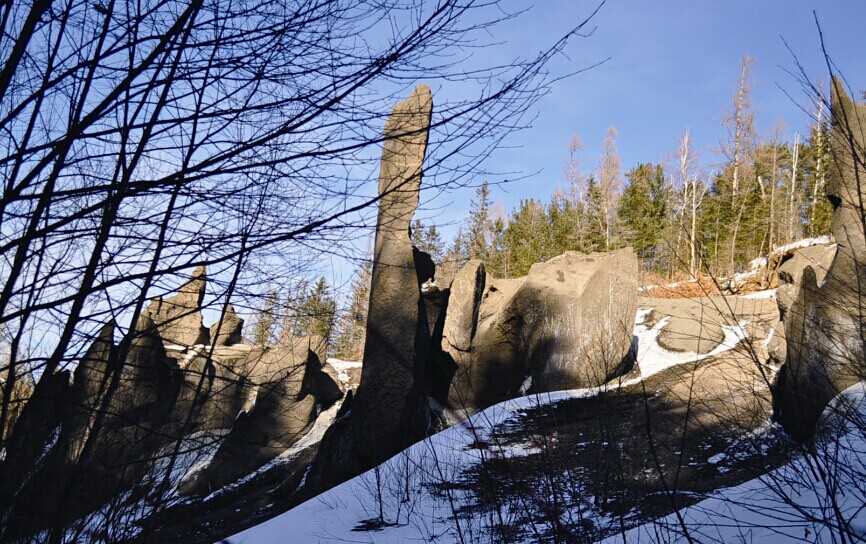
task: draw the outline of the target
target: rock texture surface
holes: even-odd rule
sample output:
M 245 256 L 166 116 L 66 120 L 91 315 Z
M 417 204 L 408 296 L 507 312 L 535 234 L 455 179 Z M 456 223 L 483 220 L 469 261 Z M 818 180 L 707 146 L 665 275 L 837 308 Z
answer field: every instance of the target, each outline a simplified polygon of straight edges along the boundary
M 375 242 L 370 296 L 361 380 L 351 404 L 326 434 L 308 480 L 310 488 L 321 490 L 361 472 L 392 455 L 424 435 L 427 425 L 427 399 L 423 382 L 424 364 L 430 332 L 420 286 L 433 275 L 433 266 L 429 256 L 413 248 L 410 236 L 410 223 L 418 203 L 432 107 L 430 87 L 419 85 L 408 99 L 395 106 L 385 126 L 379 185 L 380 199 Z
M 780 310 L 783 317 L 797 299 L 805 268 L 812 267 L 818 286 L 823 283 L 835 256 L 836 244 L 827 245 L 815 245 L 800 249 L 792 253 L 790 258 L 781 263 L 777 271 L 777 296 Z
M 340 389 L 324 371 L 318 356 L 308 347 L 301 349 L 302 342 L 298 342 L 293 346 L 281 346 L 266 352 L 263 356 L 265 366 L 281 368 L 270 380 L 257 386 L 255 403 L 249 411 L 241 411 L 234 421 L 230 431 L 218 449 L 211 463 L 193 479 L 183 485 L 180 491 L 186 494 L 207 494 L 251 473 L 286 450 L 304 436 L 316 418 L 318 412 L 327 408 L 342 397 Z
M 144 478 L 153 471 L 154 459 L 165 461 L 178 443 L 200 433 L 224 438 L 210 467 L 183 488 L 188 491 L 209 490 L 231 482 L 260 467 L 302 437 L 320 412 L 342 398 L 343 392 L 321 363 L 327 343 L 319 336 L 297 337 L 277 346 L 256 346 L 240 343 L 243 322 L 229 305 L 218 332 L 213 326 L 215 346 L 207 345 L 208 330 L 201 326 L 201 303 L 206 285 L 204 269 L 198 269 L 177 296 L 154 300 L 127 336 L 115 344 L 115 324 L 104 326 L 75 369 L 72 384 L 67 370 L 40 382 L 24 409 L 10 441 L 8 459 L 0 460 L 0 502 L 6 509 L 16 521 L 6 527 L 3 537 L 28 535 L 50 525 L 70 523 L 143 482 L 145 487 L 133 493 L 154 492 L 154 481 Z
M 637 301 L 637 261 L 633 251 L 627 249 L 609 253 L 584 254 L 569 252 L 543 263 L 534 264 L 525 278 L 498 280 L 485 273 L 481 263 L 470 262 L 458 273 L 452 286 L 442 341 L 442 350 L 457 366 L 450 388 L 448 402 L 450 409 L 473 411 L 522 394 L 521 390 L 533 393 L 599 385 L 628 369 L 631 362 L 632 337 Z
M 202 324 L 201 308 L 206 286 L 206 274 L 204 266 L 199 266 L 193 273 L 190 279 L 180 287 L 177 294 L 167 298 L 155 297 L 145 311 L 157 326 L 161 338 L 167 343 L 189 346 L 199 344 L 207 344 L 209 339 L 209 331 Z
M 228 304 L 220 322 L 211 327 L 209 331 L 209 340 L 214 341 L 215 339 L 217 345 L 224 346 L 238 344 L 243 342 L 243 338 L 242 334 L 244 322 L 235 312 L 233 305 Z
M 774 401 L 777 415 L 789 431 L 801 440 L 809 440 L 823 407 L 838 393 L 866 376 L 864 323 L 866 319 L 866 243 L 863 203 L 866 199 L 864 146 L 866 142 L 862 127 L 866 120 L 866 105 L 854 103 L 846 94 L 842 82 L 834 78 L 832 84 L 831 168 L 828 174 L 827 194 L 834 206 L 832 229 L 837 248 L 823 282 L 819 281 L 820 267 L 807 266 L 803 270 L 799 289 L 786 314 L 785 325 L 787 357 L 777 381 Z

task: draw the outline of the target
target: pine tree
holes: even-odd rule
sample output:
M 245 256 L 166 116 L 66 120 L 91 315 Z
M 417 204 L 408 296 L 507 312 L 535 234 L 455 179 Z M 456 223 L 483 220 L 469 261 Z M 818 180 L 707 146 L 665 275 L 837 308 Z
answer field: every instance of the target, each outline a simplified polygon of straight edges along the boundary
M 420 219 L 416 219 L 412 224 L 411 233 L 412 244 L 418 249 L 430 255 L 437 268 L 441 265 L 444 259 L 444 246 L 440 234 L 435 225 L 426 227 Z
M 338 334 L 334 344 L 334 351 L 337 357 L 348 360 L 362 361 L 366 329 L 367 316 L 369 305 L 369 299 L 372 276 L 372 260 L 364 260 L 356 271 L 350 288 L 351 292 L 346 310 L 342 313 L 338 322 Z
M 601 189 L 596 181 L 595 177 L 590 177 L 587 184 L 586 222 L 585 235 L 587 251 L 591 252 L 596 251 L 605 251 L 608 241 L 608 223 L 606 218 L 606 214 L 603 195 Z
M 629 182 L 623 192 L 619 207 L 619 215 L 626 230 L 625 234 L 626 242 L 633 247 L 644 263 L 644 267 L 657 269 L 656 258 L 656 250 L 666 226 L 670 193 L 669 187 L 665 180 L 663 168 L 659 165 L 640 164 L 625 175 Z
M 510 254 L 510 264 L 508 272 L 509 277 L 516 277 L 525 275 L 533 263 L 544 261 L 548 257 L 549 247 L 549 223 L 546 211 L 540 202 L 534 199 L 522 200 L 518 209 L 513 212 L 504 233 L 504 244 Z
M 251 336 L 255 344 L 264 345 L 274 341 L 277 337 L 277 332 L 280 321 L 278 317 L 280 309 L 280 298 L 278 293 L 274 290 L 268 289 L 264 295 L 258 310 L 254 316 L 251 325 L 252 332 Z
M 326 342 L 330 340 L 334 327 L 336 316 L 336 301 L 333 293 L 324 277 L 321 277 L 307 295 L 300 306 L 300 328 L 304 335 L 314 335 L 322 337 Z
M 462 226 L 461 225 L 452 243 L 446 250 L 441 267 L 437 267 L 436 276 L 436 280 L 437 284 L 443 287 L 450 285 L 457 273 L 466 263 L 470 259 L 468 245 L 468 238 Z
M 470 259 L 480 259 L 485 262 L 489 260 L 492 242 L 493 224 L 491 217 L 490 189 L 488 181 L 484 181 L 476 190 L 476 197 L 470 202 L 470 213 L 467 232 Z
M 806 236 L 812 237 L 829 234 L 832 222 L 833 208 L 826 196 L 828 169 L 830 159 L 830 150 L 828 133 L 829 129 L 828 123 L 823 117 L 823 103 L 820 103 L 816 122 L 810 128 L 810 138 L 801 151 L 802 159 L 803 198 L 805 205 L 804 231 Z

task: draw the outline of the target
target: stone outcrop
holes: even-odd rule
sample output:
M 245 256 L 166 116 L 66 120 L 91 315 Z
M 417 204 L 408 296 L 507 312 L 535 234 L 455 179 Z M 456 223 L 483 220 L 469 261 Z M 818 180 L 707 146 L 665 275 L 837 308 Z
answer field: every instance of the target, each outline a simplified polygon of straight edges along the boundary
M 186 346 L 201 344 L 207 344 L 209 339 L 209 330 L 202 325 L 201 308 L 206 286 L 206 274 L 204 266 L 199 266 L 193 273 L 190 279 L 180 287 L 177 294 L 168 298 L 157 297 L 152 300 L 145 311 L 157 326 L 160 337 L 167 343 Z
M 244 322 L 236 313 L 232 304 L 228 304 L 224 313 L 220 321 L 212 326 L 209 331 L 209 337 L 210 341 L 216 341 L 216 345 L 225 346 L 243 343 L 243 338 L 242 334 Z
M 666 322 L 657 339 L 660 346 L 670 351 L 695 353 L 701 355 L 709 353 L 718 348 L 725 339 L 724 326 L 735 326 L 744 321 L 748 322 L 746 329 L 752 339 L 762 341 L 766 339 L 775 325 L 779 322 L 779 312 L 775 301 L 771 298 L 752 298 L 737 296 L 712 296 L 691 298 L 659 298 L 645 299 L 642 304 L 653 309 L 648 323 L 656 323 L 665 318 Z
M 834 207 L 832 230 L 837 247 L 823 282 L 819 281 L 820 267 L 807 266 L 803 269 L 799 288 L 785 315 L 786 361 L 779 374 L 774 393 L 774 402 L 777 416 L 789 431 L 800 440 L 807 440 L 811 437 L 818 419 L 827 402 L 844 389 L 866 377 L 866 371 L 863 327 L 866 317 L 866 291 L 863 286 L 866 281 L 866 241 L 863 203 L 866 199 L 864 138 L 862 128 L 866 120 L 866 105 L 854 103 L 845 93 L 842 82 L 834 78 L 831 84 L 832 92 L 831 160 L 828 174 L 827 195 Z
M 798 297 L 799 289 L 802 282 L 803 274 L 806 267 L 812 267 L 818 285 L 823 284 L 825 278 L 835 256 L 836 248 L 835 244 L 823 244 L 805 247 L 793 252 L 790 258 L 781 263 L 777 271 L 777 297 L 781 314 L 783 318 Z
M 0 504 L 5 505 L 27 482 L 33 470 L 44 456 L 46 451 L 57 441 L 61 423 L 66 417 L 70 372 L 61 371 L 38 381 L 6 442 L 3 462 L 0 466 Z
M 327 432 L 308 478 L 308 487 L 320 491 L 373 466 L 425 435 L 428 421 L 424 363 L 429 347 L 430 332 L 425 303 L 421 295 L 421 285 L 432 277 L 434 266 L 429 256 L 413 248 L 410 236 L 410 223 L 418 203 L 432 107 L 430 87 L 419 85 L 408 99 L 395 106 L 385 126 L 379 185 L 380 199 L 375 240 L 370 297 L 361 380 L 350 409 Z
M 452 285 L 442 338 L 442 351 L 457 365 L 447 400 L 450 409 L 473 411 L 522 394 L 600 385 L 628 369 L 633 361 L 632 338 L 637 300 L 637 259 L 630 249 L 605 254 L 597 253 L 586 255 L 572 251 L 533 266 L 525 278 L 501 280 L 489 276 L 479 262 L 469 262 L 457 275 Z
M 316 354 L 308 348 L 303 356 L 290 346 L 280 346 L 265 353 L 263 357 L 266 361 L 265 366 L 278 366 L 282 369 L 268 381 L 257 386 L 255 403 L 249 412 L 241 411 L 234 420 L 231 430 L 219 447 L 211 463 L 192 480 L 182 485 L 181 492 L 188 494 L 207 494 L 253 472 L 300 440 L 309 430 L 319 411 L 326 409 L 343 396 L 337 385 L 323 369 L 322 364 Z
M 69 443 L 67 450 L 67 462 L 74 464 L 78 461 L 95 419 L 94 415 L 98 410 L 108 388 L 113 370 L 111 359 L 111 351 L 114 347 L 114 323 L 109 323 L 102 328 L 99 334 L 76 367 L 73 374 L 73 383 L 70 390 L 70 416 L 63 426 L 61 438 Z
M 114 323 L 104 326 L 76 367 L 71 385 L 68 370 L 41 381 L 25 408 L 8 445 L 9 457 L 0 461 L 0 504 L 17 520 L 3 535 L 26 535 L 50 525 L 63 525 L 88 513 L 119 494 L 134 488 L 152 469 L 154 460 L 169 454 L 181 439 L 200 433 L 225 437 L 211 467 L 198 479 L 188 482 L 184 489 L 209 489 L 234 481 L 280 454 L 304 435 L 320 411 L 341 399 L 344 392 L 320 363 L 328 344 L 319 336 L 293 338 L 274 346 L 257 346 L 241 343 L 242 321 L 229 305 L 219 330 L 212 328 L 215 345 L 207 345 L 208 331 L 201 326 L 201 304 L 206 283 L 204 270 L 199 268 L 177 296 L 154 300 L 127 337 L 116 345 Z

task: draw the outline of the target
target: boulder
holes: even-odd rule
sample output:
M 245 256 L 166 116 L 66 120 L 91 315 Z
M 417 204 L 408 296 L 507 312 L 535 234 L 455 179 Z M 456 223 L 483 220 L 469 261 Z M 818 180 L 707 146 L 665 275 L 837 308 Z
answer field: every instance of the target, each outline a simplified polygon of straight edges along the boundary
M 798 294 L 799 287 L 802 281 L 803 272 L 806 267 L 812 267 L 819 285 L 823 283 L 836 252 L 835 244 L 822 244 L 801 248 L 791 253 L 790 257 L 782 262 L 777 270 L 777 298 L 782 318 L 791 307 Z
M 207 344 L 209 339 L 209 330 L 203 326 L 201 309 L 206 287 L 206 275 L 204 266 L 199 266 L 195 270 L 189 280 L 180 287 L 177 294 L 168 298 L 155 297 L 150 303 L 145 312 L 156 325 L 161 338 L 167 343 L 185 346 L 200 344 Z
M 712 296 L 692 298 L 658 298 L 644 299 L 641 305 L 652 309 L 651 322 L 656 322 L 666 318 L 666 322 L 657 339 L 660 346 L 670 351 L 703 354 L 711 352 L 721 344 L 725 336 L 723 327 L 735 325 L 743 321 L 749 321 L 747 327 L 751 338 L 761 342 L 766 339 L 779 320 L 779 316 L 776 302 L 771 298 L 749 298 L 745 296 Z
M 568 252 L 546 262 L 533 265 L 527 277 L 507 280 L 492 278 L 477 262 L 471 262 L 455 276 L 444 327 L 442 351 L 450 355 L 458 367 L 451 385 L 448 402 L 451 409 L 473 411 L 522 394 L 600 385 L 629 369 L 633 361 L 632 338 L 637 300 L 637 260 L 630 248 L 616 252 L 585 254 Z
M 863 151 L 866 140 L 860 127 L 866 122 L 866 104 L 856 104 L 846 95 L 842 82 L 834 77 L 831 83 L 831 159 L 827 183 L 827 195 L 834 207 L 832 231 L 837 247 L 823 282 L 819 282 L 820 266 L 806 266 L 802 271 L 800 286 L 785 316 L 786 360 L 778 376 L 774 394 L 774 407 L 779 420 L 798 440 L 807 441 L 812 437 L 818 418 L 829 401 L 843 390 L 866 377 L 866 355 L 863 326 L 866 315 L 866 292 L 863 287 L 866 276 L 866 239 L 863 203 L 866 198 L 866 189 L 861 181 L 866 173 L 863 166 L 866 160 Z

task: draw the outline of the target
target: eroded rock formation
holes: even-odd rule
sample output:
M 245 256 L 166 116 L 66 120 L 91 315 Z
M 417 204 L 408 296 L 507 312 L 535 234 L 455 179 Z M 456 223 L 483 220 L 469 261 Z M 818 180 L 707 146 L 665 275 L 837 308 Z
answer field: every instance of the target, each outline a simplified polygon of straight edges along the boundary
M 342 397 L 342 391 L 324 370 L 318 355 L 310 349 L 308 340 L 268 350 L 262 357 L 265 366 L 281 368 L 268 381 L 257 385 L 255 402 L 249 410 L 238 413 L 227 436 L 220 445 L 211 463 L 192 480 L 182 485 L 181 492 L 187 494 L 207 494 L 253 472 L 300 440 L 309 430 L 319 411 L 326 409 Z
M 425 435 L 428 416 L 424 369 L 430 334 L 425 305 L 421 295 L 421 285 L 433 275 L 433 265 L 429 256 L 413 248 L 408 228 L 418 203 L 432 107 L 430 87 L 419 85 L 408 99 L 395 106 L 385 126 L 379 185 L 380 196 L 363 364 L 360 383 L 349 410 L 328 430 L 308 478 L 310 489 L 325 489 L 372 466 Z
M 442 350 L 456 365 L 456 372 L 449 388 L 448 406 L 456 411 L 480 409 L 522 394 L 600 385 L 628 369 L 633 361 L 632 338 L 637 300 L 637 259 L 630 249 L 609 253 L 582 254 L 570 251 L 546 262 L 534 264 L 525 278 L 499 280 L 487 274 L 480 262 L 470 262 L 458 273 L 452 286 L 442 339 Z
M 831 160 L 828 174 L 827 195 L 834 207 L 832 230 L 837 247 L 823 282 L 819 281 L 820 267 L 807 266 L 802 271 L 802 279 L 785 317 L 787 356 L 777 381 L 774 401 L 777 415 L 786 428 L 799 439 L 808 440 L 823 409 L 831 399 L 844 389 L 866 377 L 866 356 L 864 326 L 866 321 L 866 238 L 864 234 L 864 212 L 863 203 L 866 198 L 866 186 L 863 182 L 866 169 L 865 136 L 862 128 L 866 122 L 866 105 L 854 103 L 845 92 L 841 81 L 834 78 L 831 84 L 832 97 Z
M 206 287 L 206 272 L 204 266 L 199 266 L 195 270 L 189 280 L 180 287 L 177 294 L 168 298 L 155 297 L 145 311 L 157 326 L 160 336 L 164 342 L 178 345 L 187 346 L 199 344 L 207 344 L 209 340 L 209 330 L 203 326 L 201 309 Z

